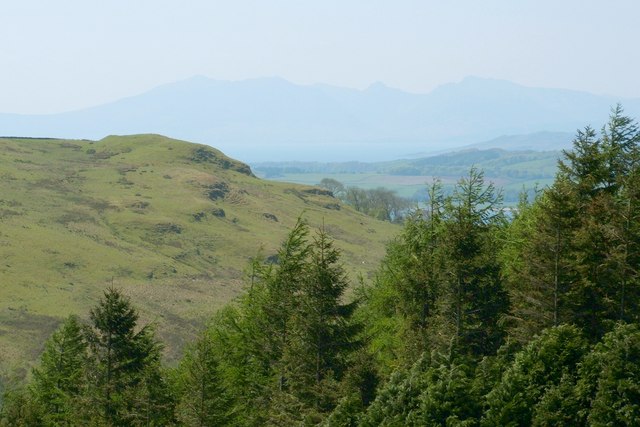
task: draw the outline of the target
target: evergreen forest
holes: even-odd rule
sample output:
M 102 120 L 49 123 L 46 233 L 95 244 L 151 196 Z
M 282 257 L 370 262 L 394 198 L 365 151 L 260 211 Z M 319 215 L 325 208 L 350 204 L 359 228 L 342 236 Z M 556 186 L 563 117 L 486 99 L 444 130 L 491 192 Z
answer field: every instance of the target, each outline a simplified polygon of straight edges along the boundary
M 255 257 L 247 267 L 245 290 L 239 298 L 214 314 L 197 339 L 188 344 L 179 363 L 169 366 L 162 361 L 162 345 L 152 325 L 141 325 L 135 303 L 120 290 L 111 286 L 89 312 L 69 316 L 48 340 L 39 361 L 26 382 L 4 391 L 0 413 L 1 426 L 551 426 L 632 426 L 640 424 L 640 128 L 618 105 L 599 132 L 588 126 L 576 133 L 572 150 L 563 152 L 554 182 L 531 197 L 524 193 L 516 209 L 503 209 L 501 193 L 474 167 L 450 191 L 444 192 L 440 181 L 431 182 L 426 203 L 406 216 L 401 231 L 388 245 L 386 255 L 373 279 L 348 278 L 327 228 L 311 229 L 302 215 L 281 245 L 276 257 Z

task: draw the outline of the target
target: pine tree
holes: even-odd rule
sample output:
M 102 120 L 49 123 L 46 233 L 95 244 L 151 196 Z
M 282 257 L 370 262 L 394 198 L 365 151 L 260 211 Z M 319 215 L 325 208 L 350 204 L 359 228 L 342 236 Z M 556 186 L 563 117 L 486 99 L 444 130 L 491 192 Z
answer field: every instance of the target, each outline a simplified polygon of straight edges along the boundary
M 44 416 L 44 411 L 42 407 L 33 396 L 33 393 L 25 387 L 13 387 L 3 390 L 0 401 L 0 427 L 37 427 L 45 425 Z
M 230 398 L 225 390 L 219 369 L 219 365 L 211 337 L 205 332 L 186 353 L 177 371 L 177 380 L 180 397 L 180 401 L 177 411 L 180 422 L 190 426 L 200 426 L 227 425 L 231 423 L 232 419 Z
M 341 302 L 348 284 L 345 273 L 339 263 L 339 252 L 334 246 L 324 229 L 320 229 L 309 249 L 309 258 L 306 265 L 298 298 L 299 304 L 292 317 L 292 334 L 287 346 L 284 357 L 289 379 L 289 388 L 304 403 L 319 413 L 326 413 L 335 406 L 338 397 L 331 392 L 342 378 L 348 367 L 350 354 L 359 346 L 355 336 L 359 328 L 350 321 L 355 307 L 355 303 L 345 304 Z
M 630 325 L 618 324 L 613 330 L 604 336 L 602 340 L 585 359 L 580 368 L 579 377 L 576 387 L 579 402 L 583 403 L 581 415 L 586 415 L 588 406 L 587 425 L 623 425 L 630 426 L 635 425 L 640 417 L 640 392 L 637 379 L 640 374 L 640 329 L 637 324 Z
M 426 374 L 426 384 L 419 398 L 419 409 L 408 416 L 405 425 L 424 426 L 463 425 L 475 425 L 481 413 L 480 396 L 474 393 L 472 385 L 473 378 L 472 376 L 473 370 L 471 365 L 464 363 L 462 358 L 457 360 L 445 360 L 439 366 L 430 368 Z
M 90 313 L 92 327 L 88 335 L 91 359 L 90 371 L 91 401 L 94 408 L 99 413 L 93 415 L 100 418 L 109 425 L 132 425 L 139 416 L 141 410 L 130 398 L 131 390 L 139 386 L 150 367 L 155 366 L 160 354 L 158 342 L 154 338 L 153 330 L 148 326 L 136 331 L 138 315 L 128 299 L 115 289 L 111 288 L 104 292 L 104 297 Z
M 264 289 L 260 295 L 261 299 L 252 301 L 260 312 L 256 318 L 259 323 L 255 329 L 265 336 L 266 340 L 264 348 L 257 349 L 266 357 L 271 368 L 277 377 L 277 388 L 281 391 L 285 390 L 287 380 L 285 363 L 283 361 L 283 354 L 291 338 L 292 316 L 299 303 L 298 297 L 301 289 L 305 274 L 305 265 L 309 250 L 307 239 L 309 231 L 306 222 L 300 218 L 289 234 L 278 253 L 278 263 L 274 269 L 266 270 L 267 274 L 262 279 Z
M 588 344 L 580 331 L 574 326 L 563 325 L 559 327 L 548 328 L 517 354 L 513 363 L 502 376 L 501 380 L 489 393 L 487 397 L 488 408 L 483 418 L 483 425 L 489 426 L 504 425 L 531 425 L 536 405 L 540 402 L 547 389 L 560 383 L 564 374 L 576 371 L 578 364 L 588 349 Z
M 152 328 L 145 328 L 139 337 L 138 344 L 145 358 L 142 371 L 138 373 L 138 382 L 132 387 L 128 388 L 124 394 L 124 399 L 128 402 L 127 417 L 129 422 L 134 425 L 155 426 L 163 426 L 172 424 L 175 420 L 175 414 L 176 398 L 167 381 L 166 375 L 161 363 L 161 355 L 162 345 L 156 341 Z
M 570 425 L 581 426 L 602 425 L 635 426 L 640 416 L 640 395 L 637 378 L 640 373 L 640 330 L 637 324 L 618 323 L 582 359 L 576 373 L 564 374 L 559 385 L 554 386 L 550 382 L 546 387 L 546 392 L 535 410 L 533 425 L 543 426 L 548 425 Z
M 358 420 L 358 425 L 363 427 L 386 426 L 403 426 L 408 425 L 406 421 L 409 415 L 418 411 L 421 403 L 421 394 L 428 386 L 428 378 L 426 374 L 432 367 L 432 359 L 428 354 L 424 354 L 410 366 L 398 369 L 391 374 L 384 384 L 378 391 L 376 398 Z
M 608 260 L 611 264 L 617 281 L 617 286 L 615 290 L 615 309 L 618 319 L 623 321 L 636 322 L 640 320 L 640 165 L 636 165 L 624 178 L 621 190 L 614 202 L 614 210 L 618 213 L 612 222 L 611 227 L 613 247 Z
M 507 235 L 507 242 L 502 253 L 506 283 L 509 291 L 511 303 L 510 319 L 511 323 L 510 336 L 521 342 L 526 342 L 547 327 L 556 326 L 573 318 L 570 309 L 570 302 L 567 296 L 575 277 L 572 254 L 572 238 L 577 226 L 576 209 L 571 186 L 560 176 L 551 187 L 538 195 L 532 205 L 521 204 L 517 215 L 510 225 Z
M 622 115 L 622 109 L 618 106 L 612 112 L 609 122 L 601 131 L 601 136 L 597 138 L 594 131 L 589 128 L 579 133 L 574 142 L 574 152 L 565 152 L 565 159 L 559 163 L 561 177 L 565 176 L 574 188 L 579 224 L 572 236 L 574 247 L 573 254 L 577 276 L 570 289 L 569 298 L 573 305 L 574 320 L 588 331 L 588 335 L 594 339 L 601 337 L 608 330 L 607 321 L 624 318 L 627 304 L 636 305 L 638 300 L 638 271 L 637 267 L 639 238 L 635 219 L 640 216 L 640 206 L 637 189 L 638 177 L 640 132 L 634 121 Z
M 468 177 L 461 180 L 456 187 L 452 196 L 447 203 L 444 215 L 444 233 L 442 238 L 444 245 L 443 297 L 440 306 L 441 328 L 436 332 L 451 339 L 462 352 L 477 355 L 489 354 L 496 351 L 505 333 L 498 322 L 508 309 L 508 298 L 502 284 L 500 265 L 498 261 L 498 249 L 497 232 L 504 222 L 500 195 L 496 195 L 493 184 L 485 185 L 483 173 L 472 168 Z
M 264 425 L 270 416 L 276 416 L 273 409 L 276 400 L 289 395 L 289 375 L 291 371 L 285 359 L 285 354 L 293 337 L 293 317 L 300 304 L 300 295 L 309 253 L 308 227 L 304 219 L 299 219 L 278 252 L 274 265 L 257 259 L 251 262 L 247 292 L 240 297 L 235 305 L 220 312 L 214 319 L 209 332 L 218 355 L 221 377 L 229 393 L 233 398 L 238 422 L 249 425 Z
M 442 270 L 442 251 L 443 213 L 444 199 L 440 182 L 436 180 L 430 188 L 427 210 L 416 210 L 406 218 L 403 229 L 399 236 L 388 245 L 386 254 L 372 287 L 363 291 L 366 304 L 360 311 L 362 316 L 366 319 L 368 334 L 372 336 L 372 343 L 382 364 L 392 368 L 396 362 L 409 367 L 425 351 L 429 351 L 433 337 L 430 332 L 431 322 L 437 311 L 437 303 L 440 296 L 440 286 Z
M 613 292 L 613 309 L 619 320 L 637 320 L 639 315 L 637 309 L 640 302 L 640 279 L 639 275 L 640 257 L 640 129 L 635 121 L 624 115 L 622 107 L 618 104 L 612 111 L 608 125 L 602 129 L 603 146 L 608 154 L 611 179 L 618 188 L 612 202 L 613 217 L 608 229 L 613 238 L 607 261 L 611 267 L 612 273 L 617 283 Z
M 53 425 L 73 425 L 79 421 L 75 417 L 79 409 L 79 398 L 86 388 L 85 370 L 87 362 L 87 344 L 82 325 L 77 316 L 72 315 L 67 318 L 62 325 L 47 342 L 38 367 L 34 369 L 33 374 L 32 392 L 42 407 L 44 415 L 44 423 Z

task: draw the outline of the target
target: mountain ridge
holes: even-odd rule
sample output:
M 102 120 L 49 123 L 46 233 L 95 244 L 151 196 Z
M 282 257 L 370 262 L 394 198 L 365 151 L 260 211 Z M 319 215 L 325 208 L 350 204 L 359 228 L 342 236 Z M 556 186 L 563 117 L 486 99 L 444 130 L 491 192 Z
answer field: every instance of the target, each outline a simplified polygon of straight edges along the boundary
M 392 88 L 378 82 L 362 90 L 325 85 L 297 85 L 277 77 L 233 81 L 215 80 L 200 75 L 184 80 L 159 86 L 144 93 L 86 109 L 59 114 L 43 115 L 0 114 L 0 134 L 13 135 L 99 139 L 109 134 L 157 133 L 187 140 L 195 140 L 221 149 L 247 162 L 275 160 L 378 161 L 399 158 L 411 152 L 429 152 L 456 148 L 506 135 L 546 132 L 573 132 L 591 123 L 600 123 L 613 105 L 621 101 L 630 116 L 640 116 L 640 99 L 603 96 L 561 89 L 532 88 L 501 80 L 469 77 L 459 82 L 445 84 L 426 94 L 415 94 Z

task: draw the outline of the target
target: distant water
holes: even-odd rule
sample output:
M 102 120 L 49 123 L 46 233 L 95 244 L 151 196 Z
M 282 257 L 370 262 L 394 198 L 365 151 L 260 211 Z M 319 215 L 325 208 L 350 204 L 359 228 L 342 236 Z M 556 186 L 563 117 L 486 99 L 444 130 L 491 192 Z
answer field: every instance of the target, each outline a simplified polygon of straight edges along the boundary
M 232 144 L 217 143 L 216 147 L 231 157 L 249 163 L 253 163 L 273 161 L 304 161 L 337 162 L 357 161 L 364 162 L 374 162 L 410 158 L 415 158 L 419 153 L 422 158 L 431 153 L 435 154 L 452 146 L 410 143 L 406 144 L 382 143 L 338 143 L 332 142 L 320 144 L 297 144 L 293 143 L 273 144 Z

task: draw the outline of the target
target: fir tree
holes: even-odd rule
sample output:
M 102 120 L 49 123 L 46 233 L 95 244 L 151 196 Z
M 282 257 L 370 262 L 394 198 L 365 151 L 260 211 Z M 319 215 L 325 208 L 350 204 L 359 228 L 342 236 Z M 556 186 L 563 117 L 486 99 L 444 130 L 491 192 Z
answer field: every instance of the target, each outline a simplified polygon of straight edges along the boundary
M 232 420 L 231 401 L 224 387 L 219 368 L 219 363 L 216 356 L 211 338 L 205 332 L 186 353 L 178 369 L 177 380 L 180 397 L 180 402 L 177 410 L 179 420 L 186 425 L 193 426 L 229 425 Z
M 79 398 L 86 388 L 85 370 L 87 363 L 87 344 L 82 325 L 77 316 L 72 315 L 67 318 L 62 325 L 47 342 L 38 367 L 34 369 L 32 388 L 35 398 L 40 404 L 43 410 L 45 423 L 53 425 L 72 425 L 80 421 L 75 417 L 79 409 Z
M 90 313 L 92 327 L 88 335 L 90 346 L 91 361 L 90 370 L 91 401 L 99 417 L 109 425 L 132 425 L 140 410 L 129 397 L 132 389 L 136 388 L 141 382 L 151 366 L 158 366 L 154 363 L 159 360 L 159 345 L 155 339 L 152 329 L 148 326 L 136 331 L 138 315 L 128 299 L 115 289 L 111 288 L 104 292 L 104 297 Z
M 538 195 L 532 205 L 520 204 L 517 215 L 510 225 L 507 235 L 507 242 L 501 256 L 511 302 L 510 321 L 510 336 L 521 342 L 526 342 L 546 328 L 556 326 L 573 318 L 570 308 L 571 304 L 568 297 L 569 290 L 576 276 L 572 257 L 573 235 L 577 227 L 576 208 L 572 201 L 572 189 L 565 179 L 559 177 L 551 187 Z
M 517 354 L 513 363 L 502 376 L 501 380 L 489 393 L 487 397 L 488 408 L 483 418 L 483 425 L 489 426 L 504 425 L 530 425 L 536 407 L 549 387 L 559 384 L 564 374 L 576 371 L 578 363 L 588 350 L 588 345 L 578 328 L 571 326 L 564 325 L 546 329 L 541 336 L 533 340 L 521 351 Z
M 497 232 L 504 222 L 500 195 L 496 195 L 493 184 L 485 185 L 483 174 L 472 168 L 468 177 L 461 180 L 448 201 L 445 210 L 443 242 L 444 246 L 443 299 L 442 297 L 440 316 L 442 326 L 440 332 L 445 337 L 450 337 L 459 349 L 464 353 L 479 355 L 489 354 L 496 351 L 505 333 L 498 322 L 508 309 L 508 299 L 502 283 L 500 267 L 497 256 L 499 247 L 497 239 Z
M 319 413 L 327 412 L 335 406 L 337 397 L 330 392 L 342 378 L 348 366 L 350 354 L 359 346 L 355 336 L 359 329 L 350 320 L 355 307 L 355 303 L 347 304 L 341 302 L 348 284 L 345 273 L 339 263 L 339 251 L 335 249 L 324 229 L 320 229 L 309 249 L 309 254 L 298 298 L 300 302 L 292 317 L 292 334 L 287 346 L 284 358 L 289 374 L 290 388 L 301 400 Z

